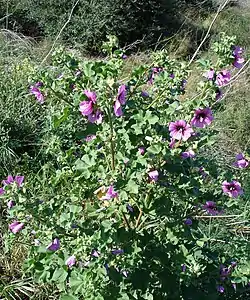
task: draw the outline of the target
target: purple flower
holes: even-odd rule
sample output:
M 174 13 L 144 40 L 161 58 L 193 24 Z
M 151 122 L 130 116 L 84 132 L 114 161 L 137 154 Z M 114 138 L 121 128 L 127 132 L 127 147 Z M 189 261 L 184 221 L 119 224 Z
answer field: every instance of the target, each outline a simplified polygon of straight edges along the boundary
M 91 101 L 83 101 L 80 103 L 80 107 L 79 109 L 82 115 L 86 116 L 90 116 L 88 115 L 92 114 L 93 110 L 93 102 Z
M 170 135 L 173 139 L 187 141 L 191 136 L 193 132 L 193 130 L 190 125 L 185 122 L 187 121 L 181 120 L 177 120 L 179 121 L 171 122 L 170 123 L 169 127 Z
M 101 197 L 101 200 L 110 200 L 114 198 L 117 198 L 118 196 L 118 192 L 115 191 L 113 185 L 111 185 L 108 189 L 105 196 Z
M 187 218 L 184 222 L 185 225 L 191 226 L 192 224 L 192 220 L 189 218 Z
M 118 90 L 117 100 L 119 101 L 121 105 L 125 105 L 126 103 L 126 92 L 127 94 L 126 89 L 127 89 L 126 84 L 125 86 L 124 84 L 120 86 Z
M 24 176 L 15 176 L 14 182 L 15 181 L 17 183 L 18 187 L 22 187 L 21 186 L 24 180 Z
M 100 256 L 100 252 L 98 252 L 98 251 L 94 249 L 93 251 L 92 249 L 91 255 L 94 257 L 98 258 Z
M 146 91 L 142 91 L 141 94 L 141 96 L 145 98 L 149 97 L 149 93 Z
M 0 188 L 0 196 L 4 194 L 5 192 L 3 188 Z
M 125 54 L 122 54 L 121 58 L 125 60 L 126 59 L 129 57 Z
M 181 153 L 181 157 L 184 159 L 190 158 L 194 158 L 195 156 L 195 152 L 193 150 L 189 150 Z
M 96 135 L 87 135 L 87 137 L 85 139 L 86 142 L 89 142 L 95 139 L 96 139 Z
M 243 153 L 240 153 L 236 155 L 236 159 L 237 161 L 233 164 L 234 166 L 242 169 L 243 168 L 247 168 L 249 165 L 249 161 L 245 158 Z
M 221 265 L 220 268 L 220 276 L 222 280 L 225 280 L 227 276 L 229 276 L 231 274 L 231 270 L 223 265 Z
M 176 76 L 172 73 L 168 76 L 172 79 L 176 78 L 174 77 Z
M 169 145 L 170 149 L 173 149 L 176 143 L 175 139 L 171 138 Z
M 96 99 L 97 97 L 96 93 L 88 90 L 85 90 L 84 93 L 87 97 L 89 101 L 90 101 L 95 104 L 96 103 Z
M 3 185 L 6 185 L 4 186 L 9 185 L 13 183 L 14 183 L 14 179 L 12 175 L 8 175 L 6 180 L 4 180 L 2 181 Z
M 180 87 L 182 91 L 184 90 L 187 84 L 187 80 L 185 79 L 184 78 L 181 82 L 181 87 Z
M 88 121 L 91 123 L 101 124 L 103 119 L 103 117 L 102 113 L 98 108 L 95 112 L 89 115 L 88 116 Z
M 153 69 L 152 67 L 151 73 L 148 80 L 148 84 L 153 84 L 153 81 L 156 75 L 160 73 L 163 69 L 159 67 L 154 67 Z
M 71 256 L 66 260 L 65 265 L 66 265 L 70 268 L 76 264 L 76 257 L 73 255 Z
M 6 186 L 11 184 L 15 182 L 19 188 L 20 188 L 24 180 L 24 176 L 15 176 L 14 179 L 12 175 L 8 175 L 7 179 L 2 181 L 3 185 Z
M 139 146 L 138 151 L 140 155 L 144 155 L 145 151 L 145 148 L 144 147 L 140 147 Z
M 212 114 L 212 112 L 210 108 L 207 108 L 203 109 L 198 109 L 195 111 L 195 115 L 192 119 L 191 121 L 191 125 L 197 127 L 201 128 L 205 128 L 208 125 L 210 125 L 214 118 Z
M 202 166 L 201 168 L 200 166 L 199 171 L 201 174 L 204 180 L 206 178 L 208 174 L 207 174 Z
M 234 46 L 233 49 L 233 53 L 234 59 L 233 66 L 237 68 L 241 68 L 242 67 L 245 60 L 245 59 L 240 56 L 242 55 L 244 51 L 242 50 L 244 49 L 238 46 Z
M 119 117 L 123 115 L 123 113 L 120 101 L 118 99 L 115 101 L 114 108 L 114 112 L 117 117 Z
M 219 89 L 217 89 L 216 94 L 216 101 L 219 101 L 223 96 L 223 94 L 221 90 Z
M 17 221 L 15 221 L 9 225 L 9 229 L 15 234 L 19 232 L 24 227 L 24 223 L 21 223 Z
M 60 240 L 57 238 L 55 238 L 47 247 L 48 250 L 52 251 L 56 251 L 60 249 Z
M 207 79 L 212 80 L 213 80 L 213 79 L 215 75 L 215 71 L 212 69 L 211 69 L 204 74 L 204 75 Z
M 114 249 L 116 250 L 112 250 L 111 253 L 114 255 L 120 255 L 124 254 L 124 250 L 122 249 Z
M 231 182 L 224 181 L 222 185 L 222 189 L 224 193 L 228 195 L 228 196 L 233 198 L 237 198 L 238 196 L 243 194 L 243 189 L 242 191 L 241 185 L 240 183 L 234 180 Z
M 224 293 L 225 290 L 223 286 L 217 286 L 217 291 L 220 293 Z
M 187 271 L 186 270 L 186 264 L 183 264 L 181 265 L 182 271 L 183 272 Z
M 128 211 L 129 212 L 133 213 L 134 209 L 132 205 L 128 204 L 127 205 L 126 207 Z
M 16 203 L 12 200 L 10 200 L 9 202 L 8 200 L 7 206 L 10 210 L 15 204 Z
M 157 170 L 153 170 L 155 171 L 150 171 L 148 174 L 149 177 L 151 181 L 155 182 L 158 181 L 159 174 Z
M 201 207 L 208 213 L 212 215 L 216 215 L 220 213 L 217 209 L 216 204 L 214 201 L 206 201 L 206 204 Z
M 232 287 L 236 292 L 236 283 L 232 283 Z
M 38 87 L 35 86 L 31 86 L 30 89 L 31 94 L 33 94 L 36 98 L 39 103 L 42 104 L 44 103 L 44 96 Z
M 231 78 L 230 72 L 228 70 L 224 70 L 220 72 L 217 76 L 216 80 L 216 84 L 219 86 L 223 86 L 229 83 L 229 82 Z
M 38 88 L 43 86 L 43 84 L 40 80 L 39 82 L 35 83 L 35 87 L 37 87 Z
M 235 59 L 233 63 L 233 66 L 240 69 L 240 67 L 241 69 L 244 63 L 245 59 L 241 57 L 235 57 Z
M 233 55 L 236 56 L 241 56 L 239 55 L 243 54 L 244 51 L 242 47 L 238 46 L 233 46 Z

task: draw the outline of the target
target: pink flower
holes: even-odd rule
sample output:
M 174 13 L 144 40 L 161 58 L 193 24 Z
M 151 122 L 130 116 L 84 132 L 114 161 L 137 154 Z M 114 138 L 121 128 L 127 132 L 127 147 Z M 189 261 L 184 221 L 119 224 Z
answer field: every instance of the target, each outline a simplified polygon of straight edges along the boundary
M 89 142 L 95 139 L 96 139 L 96 135 L 87 135 L 87 137 L 85 139 L 86 142 Z
M 216 102 L 219 101 L 220 101 L 220 100 L 223 96 L 223 94 L 221 90 L 219 89 L 217 89 L 216 94 Z
M 118 192 L 115 191 L 113 185 L 111 185 L 108 189 L 105 196 L 101 197 L 101 200 L 110 200 L 114 198 L 117 198 L 118 196 Z
M 76 257 L 74 255 L 70 256 L 66 261 L 65 264 L 70 268 L 76 264 Z
M 91 123 L 101 124 L 103 119 L 103 117 L 102 113 L 98 108 L 96 111 L 89 115 L 88 116 L 88 121 Z
M 3 185 L 6 186 L 11 184 L 15 182 L 16 182 L 17 186 L 20 188 L 24 180 L 24 176 L 15 176 L 15 177 L 14 179 L 12 175 L 8 175 L 7 179 L 2 181 Z
M 240 153 L 236 155 L 236 160 L 237 160 L 233 165 L 236 167 L 243 169 L 243 168 L 247 168 L 249 165 L 249 161 L 245 158 L 243 153 Z
M 118 90 L 118 94 L 117 99 L 120 103 L 121 105 L 125 105 L 126 103 L 126 92 L 127 94 L 126 88 L 126 84 L 125 86 L 124 84 L 120 86 Z
M 184 159 L 189 158 L 194 158 L 195 156 L 195 152 L 193 150 L 189 150 L 181 153 L 181 157 Z
M 44 96 L 38 87 L 34 86 L 31 86 L 30 88 L 30 92 L 34 95 L 35 95 L 36 98 L 39 103 L 42 104 L 44 103 Z
M 89 116 L 93 111 L 93 102 L 91 101 L 82 101 L 80 104 L 80 109 L 79 109 L 82 115 Z
M 145 148 L 144 147 L 140 147 L 139 146 L 138 151 L 140 155 L 144 155 L 145 151 Z
M 175 139 L 171 138 L 169 145 L 170 149 L 173 149 L 176 143 Z
M 212 80 L 213 80 L 213 79 L 215 75 L 215 71 L 212 69 L 211 69 L 204 74 L 204 75 L 207 79 Z
M 151 73 L 148 80 L 148 84 L 153 84 L 153 81 L 156 75 L 163 71 L 164 70 L 160 67 L 154 67 L 153 69 L 152 67 Z
M 243 65 L 245 61 L 245 59 L 241 57 L 236 56 L 238 57 L 235 57 L 235 59 L 233 63 L 233 66 L 237 68 L 242 68 Z
M 48 250 L 52 251 L 56 251 L 60 249 L 60 240 L 57 238 L 55 238 L 47 247 Z
M 173 139 L 187 141 L 191 136 L 194 131 L 193 130 L 190 125 L 185 122 L 187 121 L 181 120 L 177 120 L 179 121 L 171 122 L 170 123 L 169 127 L 170 135 Z
M 228 70 L 224 70 L 220 72 L 217 76 L 216 80 L 216 84 L 219 86 L 223 86 L 229 83 L 230 79 L 231 79 L 231 75 L 229 71 Z
M 205 128 L 208 124 L 209 126 L 214 118 L 212 114 L 212 112 L 210 108 L 206 108 L 204 109 L 198 109 L 195 111 L 195 115 L 192 119 L 191 121 L 191 125 L 194 126 L 202 128 Z
M 121 108 L 121 104 L 118 99 L 117 101 L 116 99 L 114 106 L 114 112 L 117 117 L 119 117 L 123 115 L 122 106 Z
M 234 46 L 233 49 L 233 55 L 236 56 L 241 56 L 239 55 L 243 54 L 244 51 L 242 47 L 238 46 Z
M 85 90 L 84 93 L 87 97 L 89 101 L 93 102 L 91 103 L 96 103 L 96 99 L 97 97 L 96 93 L 88 90 Z
M 233 49 L 233 55 L 235 59 L 234 58 L 233 66 L 237 68 L 241 68 L 242 67 L 245 60 L 245 59 L 240 56 L 242 55 L 244 51 L 242 50 L 244 49 L 238 46 L 234 46 Z
M 224 193 L 228 195 L 229 197 L 233 198 L 237 198 L 238 196 L 243 194 L 243 189 L 242 191 L 241 185 L 240 183 L 234 180 L 231 182 L 224 181 L 222 185 L 222 189 Z
M 15 234 L 22 230 L 22 229 L 24 226 L 24 224 L 17 221 L 15 221 L 9 225 L 9 229 Z
M 15 204 L 16 203 L 12 200 L 11 200 L 7 202 L 7 206 L 10 210 Z
M 159 175 L 158 171 L 156 170 L 152 171 L 151 170 L 148 174 L 149 177 L 151 181 L 155 182 L 158 181 Z

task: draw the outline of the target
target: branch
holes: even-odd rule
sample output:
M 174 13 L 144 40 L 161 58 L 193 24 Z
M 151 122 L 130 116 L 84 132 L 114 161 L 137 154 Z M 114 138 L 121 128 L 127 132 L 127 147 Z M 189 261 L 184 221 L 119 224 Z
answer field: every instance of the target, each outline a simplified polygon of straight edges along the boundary
M 41 64 L 43 64 L 47 59 L 53 50 L 57 41 L 59 38 L 61 34 L 71 20 L 73 12 L 75 8 L 79 2 L 81 0 L 77 0 L 73 6 L 69 15 L 69 18 L 68 19 L 63 26 L 56 37 L 50 50 L 43 60 L 42 60 Z
M 201 48 L 207 39 L 214 24 L 218 17 L 218 16 L 220 13 L 225 7 L 229 2 L 231 0 L 225 0 L 224 3 L 222 3 L 219 7 L 215 16 L 212 21 L 204 38 L 201 42 L 197 49 L 193 55 L 188 65 L 189 66 L 194 60 Z

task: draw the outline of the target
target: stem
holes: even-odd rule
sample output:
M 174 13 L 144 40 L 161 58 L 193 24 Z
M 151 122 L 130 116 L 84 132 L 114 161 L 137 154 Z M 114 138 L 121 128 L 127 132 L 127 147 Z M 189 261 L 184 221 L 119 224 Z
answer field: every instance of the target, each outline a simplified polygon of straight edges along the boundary
M 201 219 L 205 218 L 203 219 L 210 218 L 230 218 L 239 217 L 242 215 L 222 215 L 212 216 L 214 215 L 208 216 L 205 215 L 201 216 L 194 216 L 194 219 Z
M 115 169 L 115 148 L 113 139 L 114 137 L 114 131 L 112 117 L 110 109 L 110 107 L 108 107 L 108 114 L 110 126 L 110 140 L 111 156 L 111 165 L 113 172 Z
M 140 207 L 140 212 L 138 218 L 136 222 L 135 228 L 137 228 L 140 222 L 141 217 L 143 212 L 141 208 Z
M 122 212 L 123 217 L 126 224 L 129 229 L 131 228 L 127 218 L 124 212 Z

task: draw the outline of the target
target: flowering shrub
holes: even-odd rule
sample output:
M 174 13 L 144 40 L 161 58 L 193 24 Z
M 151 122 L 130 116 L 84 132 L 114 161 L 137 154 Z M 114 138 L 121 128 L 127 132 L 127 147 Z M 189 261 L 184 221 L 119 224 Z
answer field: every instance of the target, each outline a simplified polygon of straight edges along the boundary
M 56 173 L 43 171 L 43 183 L 31 184 L 21 176 L 11 177 L 4 181 L 1 190 L 1 198 L 8 211 L 10 233 L 8 239 L 13 242 L 23 239 L 29 244 L 28 256 L 25 265 L 25 272 L 32 274 L 37 282 L 54 283 L 61 292 L 62 299 L 181 299 L 216 299 L 222 294 L 232 295 L 245 288 L 250 280 L 250 257 L 243 257 L 237 246 L 241 242 L 241 251 L 247 253 L 248 242 L 228 230 L 226 240 L 221 240 L 218 231 L 226 226 L 232 214 L 241 217 L 245 206 L 243 181 L 248 165 L 248 158 L 242 154 L 237 155 L 237 161 L 227 173 L 219 169 L 201 153 L 213 142 L 212 132 L 206 129 L 214 122 L 216 106 L 223 95 L 222 89 L 230 80 L 235 64 L 236 57 L 243 59 L 242 51 L 236 51 L 233 38 L 224 37 L 212 47 L 218 57 L 217 61 L 200 61 L 200 66 L 205 75 L 197 85 L 197 96 L 183 100 L 190 71 L 185 63 L 170 59 L 164 49 L 153 54 L 152 65 L 142 65 L 134 69 L 126 81 L 122 80 L 123 54 L 120 50 L 114 50 L 116 41 L 112 36 L 104 47 L 110 58 L 99 61 L 80 61 L 60 48 L 53 55 L 53 67 L 38 71 L 31 85 L 30 92 L 39 105 L 62 108 L 61 116 L 56 110 L 52 125 L 56 128 L 73 121 L 77 128 L 80 122 L 81 130 L 75 138 L 75 142 L 63 154 L 58 152 L 58 163 Z M 209 227 L 208 233 L 204 230 Z

